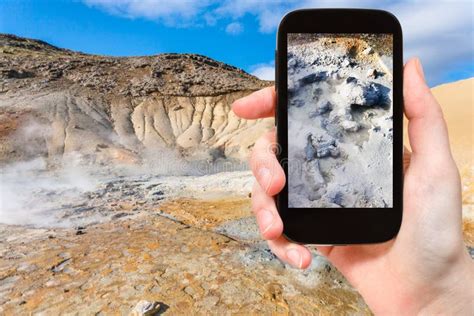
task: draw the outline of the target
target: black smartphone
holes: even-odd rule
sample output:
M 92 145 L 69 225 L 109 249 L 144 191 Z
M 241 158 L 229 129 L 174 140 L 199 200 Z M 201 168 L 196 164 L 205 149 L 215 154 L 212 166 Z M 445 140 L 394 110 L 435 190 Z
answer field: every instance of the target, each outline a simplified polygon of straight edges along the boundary
M 384 242 L 393 238 L 399 232 L 402 216 L 403 157 L 402 40 L 402 33 L 400 24 L 393 14 L 379 10 L 351 9 L 305 9 L 291 12 L 282 19 L 277 33 L 276 72 L 277 108 L 275 119 L 279 148 L 277 155 L 287 177 L 286 186 L 276 198 L 278 210 L 284 223 L 284 236 L 297 243 L 337 245 Z

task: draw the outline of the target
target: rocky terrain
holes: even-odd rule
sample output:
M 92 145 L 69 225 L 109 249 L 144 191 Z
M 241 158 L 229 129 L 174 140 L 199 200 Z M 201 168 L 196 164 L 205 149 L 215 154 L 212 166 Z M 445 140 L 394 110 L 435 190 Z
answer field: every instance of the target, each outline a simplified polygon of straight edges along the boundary
M 260 239 L 256 224 L 250 210 L 250 192 L 253 181 L 244 159 L 259 134 L 273 124 L 272 119 L 250 122 L 238 120 L 229 109 L 232 100 L 271 83 L 261 81 L 237 69 L 202 56 L 167 54 L 145 57 L 118 58 L 88 55 L 57 48 L 43 42 L 6 35 L 0 35 L 0 297 L 0 315 L 70 315 L 252 314 L 370 315 L 362 298 L 327 261 L 314 250 L 313 264 L 305 271 L 296 270 L 280 262 Z M 474 245 L 474 222 L 465 222 L 466 244 Z
M 290 34 L 288 41 L 288 65 L 289 107 L 288 111 L 289 145 L 289 202 L 292 207 L 390 207 L 392 203 L 392 102 L 391 37 L 387 35 L 365 35 L 357 36 L 298 34 Z
M 43 204 L 52 208 L 30 219 L 40 225 L 0 225 L 0 312 L 7 315 L 30 313 L 87 315 L 128 314 L 143 301 L 156 305 L 156 314 L 266 314 L 313 313 L 366 315 L 370 314 L 359 294 L 347 284 L 341 275 L 315 251 L 315 261 L 309 269 L 301 271 L 289 267 L 280 262 L 260 239 L 256 223 L 251 213 L 249 193 L 253 179 L 248 171 L 202 176 L 145 176 L 121 177 L 101 181 L 94 189 L 69 198 L 61 191 L 54 190 L 41 193 Z

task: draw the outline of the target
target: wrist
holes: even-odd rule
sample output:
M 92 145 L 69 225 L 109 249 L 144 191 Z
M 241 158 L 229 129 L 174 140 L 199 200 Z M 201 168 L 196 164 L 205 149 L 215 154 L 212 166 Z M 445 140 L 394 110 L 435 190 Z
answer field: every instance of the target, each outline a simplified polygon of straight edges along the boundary
M 465 250 L 457 262 L 452 265 L 452 269 L 441 279 L 434 283 L 431 295 L 427 295 L 424 299 L 424 303 L 414 312 L 418 315 L 472 315 L 474 308 L 474 265 L 470 256 Z

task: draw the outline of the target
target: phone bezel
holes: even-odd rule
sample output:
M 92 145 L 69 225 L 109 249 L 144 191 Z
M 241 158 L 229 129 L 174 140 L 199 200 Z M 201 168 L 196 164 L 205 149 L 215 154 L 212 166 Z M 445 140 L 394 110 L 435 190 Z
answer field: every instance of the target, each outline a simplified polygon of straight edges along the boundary
M 403 197 L 403 79 L 402 32 L 400 24 L 394 15 L 388 12 L 380 10 L 352 9 L 303 9 L 290 12 L 281 20 L 277 34 L 276 69 L 277 110 L 275 119 L 277 134 L 277 142 L 281 145 L 277 156 L 288 178 L 287 157 L 288 142 L 287 111 L 287 33 L 388 33 L 393 34 L 393 162 L 393 208 L 294 208 L 288 209 L 288 184 L 276 197 L 276 204 L 284 225 L 284 235 L 289 239 L 295 242 L 307 244 L 328 244 L 333 245 L 371 243 L 375 243 L 387 241 L 395 237 L 399 230 L 402 221 Z

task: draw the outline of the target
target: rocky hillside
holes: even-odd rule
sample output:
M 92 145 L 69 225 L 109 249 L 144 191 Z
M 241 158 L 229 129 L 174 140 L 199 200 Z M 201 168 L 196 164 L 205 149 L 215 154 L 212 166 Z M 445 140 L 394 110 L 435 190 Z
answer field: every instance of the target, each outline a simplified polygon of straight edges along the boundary
M 58 48 L 41 41 L 0 34 L 0 161 L 4 163 L 42 156 L 51 161 L 64 157 L 73 157 L 89 163 L 107 163 L 111 161 L 125 163 L 136 163 L 155 156 L 166 148 L 171 149 L 186 157 L 213 160 L 225 158 L 245 159 L 248 151 L 260 133 L 272 124 L 271 120 L 261 121 L 242 121 L 230 111 L 230 105 L 235 99 L 272 83 L 259 80 L 241 70 L 200 55 L 188 54 L 162 54 L 153 56 L 120 58 L 91 55 Z

